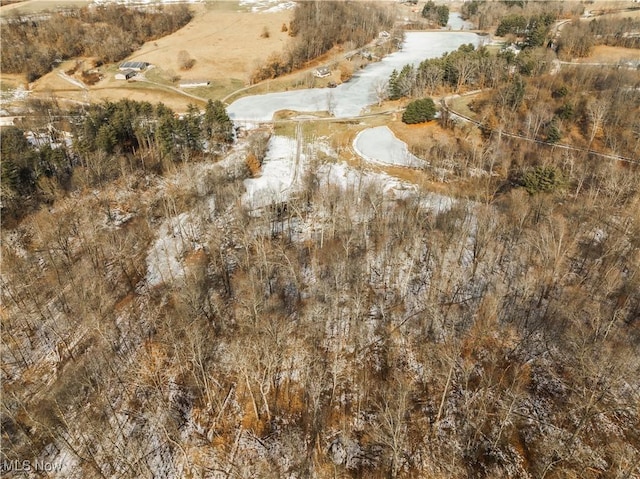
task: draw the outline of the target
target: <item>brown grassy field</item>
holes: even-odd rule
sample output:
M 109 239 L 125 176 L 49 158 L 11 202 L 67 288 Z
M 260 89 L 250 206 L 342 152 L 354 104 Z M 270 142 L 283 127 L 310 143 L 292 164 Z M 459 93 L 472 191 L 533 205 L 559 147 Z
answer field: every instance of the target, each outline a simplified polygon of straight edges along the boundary
M 591 53 L 588 57 L 577 59 L 578 62 L 609 63 L 616 63 L 622 61 L 637 60 L 640 56 L 640 52 L 636 49 L 602 45 L 594 46 Z
M 179 111 L 184 111 L 189 103 L 202 103 L 187 95 L 192 95 L 206 99 L 221 98 L 247 84 L 250 75 L 255 66 L 273 53 L 281 52 L 289 39 L 288 32 L 281 32 L 283 24 L 288 24 L 292 14 L 290 10 L 266 13 L 255 13 L 241 10 L 236 2 L 219 2 L 193 5 L 194 19 L 185 27 L 171 35 L 146 44 L 127 59 L 149 62 L 155 67 L 144 74 L 156 84 L 118 81 L 113 78 L 118 65 L 105 65 L 98 69 L 103 79 L 85 90 L 60 77 L 60 73 L 68 70 L 74 61 L 65 62 L 49 73 L 30 85 L 36 96 L 54 96 L 75 101 L 99 101 L 104 99 L 117 100 L 125 98 L 155 102 L 161 101 Z M 210 87 L 185 90 L 185 96 L 166 87 L 178 87 L 179 80 L 211 80 Z M 195 62 L 193 67 L 186 71 L 179 69 L 178 56 L 184 49 Z M 11 84 L 26 84 L 24 77 L 12 75 Z M 264 34 L 265 30 L 269 32 L 268 38 Z M 23 7 L 31 2 L 22 2 Z M 79 79 L 79 71 L 74 78 Z
M 166 37 L 146 44 L 129 59 L 150 62 L 166 72 L 173 72 L 185 79 L 224 79 L 235 78 L 247 81 L 253 68 L 272 53 L 281 51 L 289 38 L 287 32 L 281 32 L 282 23 L 288 25 L 292 12 L 288 11 L 269 13 L 254 13 L 238 11 L 231 2 L 222 2 L 222 7 L 215 4 L 194 5 L 195 18 L 184 28 Z M 194 67 L 187 71 L 180 71 L 178 64 L 178 53 L 184 49 L 195 61 Z M 268 39 L 262 36 L 266 28 L 269 33 Z

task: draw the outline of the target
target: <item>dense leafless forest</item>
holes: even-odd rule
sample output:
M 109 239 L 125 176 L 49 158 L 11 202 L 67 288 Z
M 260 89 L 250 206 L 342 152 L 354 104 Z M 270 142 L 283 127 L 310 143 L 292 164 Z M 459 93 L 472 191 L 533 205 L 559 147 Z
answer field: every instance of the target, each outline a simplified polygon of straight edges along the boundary
M 49 464 L 53 478 L 447 478 L 634 479 L 640 477 L 640 196 L 637 71 L 568 66 L 552 74 L 545 45 L 522 52 L 519 60 L 469 47 L 396 75 L 390 93 L 400 98 L 452 93 L 479 86 L 486 91 L 471 106 L 484 127 L 441 116 L 432 138 L 415 128 L 414 153 L 428 162 L 424 168 L 400 172 L 403 187 L 391 193 L 378 170 L 345 160 L 346 145 L 318 133 L 324 123 L 309 121 L 302 126 L 300 185 L 284 200 L 253 209 L 244 200 L 247 182 L 259 174 L 272 135 L 285 135 L 289 124 L 237 131 L 219 101 L 179 116 L 165 106 L 127 100 L 71 109 L 52 103 L 31 103 L 31 116 L 16 127 L 0 129 L 2 152 L 2 470 L 9 477 L 22 477 L 15 464 Z M 600 150 L 629 156 L 624 162 L 600 154 Z M 462 83 L 456 68 L 473 67 Z M 554 145 L 561 140 L 577 146 L 570 150 Z M 524 137 L 502 135 L 507 129 Z M 301 3 L 302 12 L 316 4 Z
M 253 81 L 258 81 L 286 74 L 338 46 L 342 46 L 348 50 L 364 46 L 376 37 L 380 31 L 391 28 L 394 20 L 392 12 L 384 2 L 361 3 L 336 1 L 323 1 L 321 2 L 300 2 L 295 10 L 293 19 L 288 27 L 289 35 L 295 38 L 285 53 L 273 55 L 253 73 Z
M 187 162 L 168 175 L 133 174 L 96 192 L 60 200 L 3 235 L 3 294 L 7 309 L 3 319 L 3 449 L 7 460 L 29 457 L 63 458 L 78 477 L 309 477 L 635 477 L 640 456 L 638 369 L 640 298 L 637 172 L 587 158 L 583 170 L 575 171 L 568 190 L 533 194 L 516 187 L 488 202 L 457 201 L 450 210 L 435 212 L 422 207 L 422 194 L 392 202 L 375 186 L 343 189 L 326 184 L 312 168 L 300 197 L 255 217 L 241 206 L 243 162 L 232 169 Z M 150 282 L 147 262 L 164 255 L 162 239 L 166 233 L 178 239 L 184 260 L 166 276 Z
M 93 57 L 100 63 L 120 61 L 147 41 L 167 35 L 187 24 L 192 16 L 186 4 L 144 10 L 127 8 L 121 5 L 108 4 L 100 7 L 72 9 L 63 13 L 53 13 L 45 15 L 9 17 L 2 25 L 1 68 L 4 73 L 24 73 L 30 82 L 50 71 L 56 62 L 80 56 Z

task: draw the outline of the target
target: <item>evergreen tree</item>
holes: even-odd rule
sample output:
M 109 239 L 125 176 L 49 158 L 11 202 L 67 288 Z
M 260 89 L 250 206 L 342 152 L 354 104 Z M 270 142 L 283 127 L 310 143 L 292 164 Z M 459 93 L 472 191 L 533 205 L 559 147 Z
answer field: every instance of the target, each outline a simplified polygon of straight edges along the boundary
M 397 100 L 402 96 L 399 85 L 398 70 L 394 69 L 391 74 L 388 84 L 389 99 L 393 100 Z
M 112 125 L 108 123 L 103 123 L 98 130 L 95 141 L 95 145 L 96 149 L 103 151 L 108 154 L 113 153 L 115 147 L 118 143 L 117 133 L 115 129 Z
M 562 137 L 562 135 L 555 120 L 553 120 L 547 125 L 546 134 L 546 141 L 551 143 L 555 143 L 559 141 Z
M 214 141 L 227 142 L 231 142 L 233 139 L 233 123 L 229 117 L 221 101 L 217 100 L 215 101 L 209 100 L 205 109 L 203 125 L 207 137 Z
M 199 109 L 194 105 L 190 104 L 186 115 L 178 122 L 180 135 L 180 142 L 183 147 L 191 152 L 195 152 L 202 151 L 201 118 Z
M 564 183 L 561 173 L 554 166 L 539 166 L 526 172 L 522 177 L 521 184 L 531 194 L 542 192 L 550 192 L 562 187 Z
M 167 107 L 164 104 L 160 103 L 156 107 L 155 116 L 156 114 L 157 124 L 155 134 L 155 139 L 159 149 L 163 155 L 171 155 L 174 153 L 177 141 L 175 133 L 177 129 L 177 123 L 172 110 Z
M 0 154 L 2 195 L 29 195 L 35 191 L 37 176 L 36 170 L 37 166 L 37 153 L 33 147 L 29 144 L 24 135 L 23 131 L 15 127 L 10 127 L 6 128 L 0 128 Z
M 441 26 L 446 26 L 448 22 L 449 16 L 449 9 L 446 5 L 442 5 L 438 6 L 431 0 L 429 0 L 424 6 L 422 12 L 421 11 L 422 16 Z
M 412 124 L 421 123 L 432 120 L 435 116 L 436 110 L 435 104 L 431 98 L 425 98 L 423 99 L 415 100 L 408 105 L 402 117 L 402 121 L 407 124 Z

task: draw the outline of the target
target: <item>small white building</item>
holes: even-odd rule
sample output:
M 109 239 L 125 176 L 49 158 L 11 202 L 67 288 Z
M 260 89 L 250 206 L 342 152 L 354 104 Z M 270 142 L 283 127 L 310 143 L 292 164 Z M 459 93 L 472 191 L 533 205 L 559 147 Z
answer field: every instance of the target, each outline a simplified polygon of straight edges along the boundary
M 511 44 L 502 48 L 501 51 L 506 52 L 510 52 L 514 54 L 516 57 L 521 52 L 521 48 L 512 42 Z
M 206 80 L 185 80 L 179 84 L 180 89 L 181 88 L 188 88 L 205 87 L 210 85 L 210 81 Z
M 115 74 L 115 79 L 118 80 L 128 80 L 136 75 L 136 72 L 133 70 L 125 70 Z
M 330 68 L 328 67 L 323 67 L 316 69 L 314 72 L 314 76 L 318 78 L 324 78 L 330 76 L 331 72 Z

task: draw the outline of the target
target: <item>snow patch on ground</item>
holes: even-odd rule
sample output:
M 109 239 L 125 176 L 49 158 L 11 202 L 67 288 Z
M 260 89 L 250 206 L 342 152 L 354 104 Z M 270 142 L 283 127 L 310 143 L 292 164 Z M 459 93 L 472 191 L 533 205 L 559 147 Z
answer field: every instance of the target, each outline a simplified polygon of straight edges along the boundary
M 25 100 L 30 92 L 21 85 L 14 89 L 9 89 L 0 91 L 0 105 Z
M 448 211 L 454 204 L 456 200 L 451 197 L 434 193 L 421 193 L 416 185 L 398 179 L 383 173 L 358 170 L 344 163 L 328 163 L 321 166 L 318 170 L 318 177 L 322 186 L 334 185 L 344 191 L 357 191 L 370 187 L 379 188 L 387 198 L 391 200 L 417 198 L 421 206 L 426 209 L 432 210 L 436 213 Z
M 183 276 L 184 272 L 184 257 L 187 251 L 202 247 L 197 242 L 199 234 L 188 213 L 182 213 L 176 217 L 165 220 L 160 227 L 158 236 L 147 257 L 147 272 L 146 279 L 149 286 L 156 286 Z
M 239 4 L 242 7 L 249 7 L 253 13 L 272 13 L 295 8 L 295 2 L 291 1 L 273 0 L 240 0 Z
M 384 194 L 388 196 L 392 199 L 399 199 L 408 197 L 416 193 L 417 189 L 415 185 L 397 179 L 383 173 L 356 170 L 345 163 L 334 163 L 332 164 L 325 164 L 320 167 L 318 171 L 318 176 L 322 186 L 334 185 L 342 190 L 347 191 L 360 190 L 369 187 L 373 187 L 380 188 Z
M 244 184 L 247 192 L 242 197 L 243 204 L 251 209 L 255 209 L 267 206 L 271 204 L 286 201 L 300 176 L 298 172 L 301 165 L 297 165 L 297 143 L 295 139 L 281 136 L 272 136 L 269 141 L 267 152 L 262 167 L 261 176 L 245 180 Z M 302 164 L 305 155 L 301 152 L 299 160 Z
M 386 126 L 364 129 L 354 139 L 353 146 L 356 153 L 364 159 L 370 162 L 399 166 L 418 168 L 426 166 L 426 162 L 415 156 L 409 152 L 406 143 L 398 139 L 390 129 Z
M 88 89 L 87 88 L 85 84 L 78 80 L 70 76 L 63 72 L 58 72 L 58 76 L 68 82 L 84 90 Z

